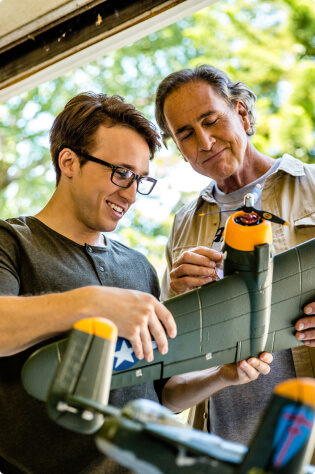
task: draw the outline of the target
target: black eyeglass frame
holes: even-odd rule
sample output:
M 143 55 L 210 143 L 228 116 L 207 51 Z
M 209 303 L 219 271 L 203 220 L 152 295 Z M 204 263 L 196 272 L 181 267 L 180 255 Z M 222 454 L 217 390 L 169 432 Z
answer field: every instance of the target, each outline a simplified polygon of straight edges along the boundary
M 127 168 L 121 166 L 117 166 L 95 157 L 85 152 L 74 148 L 70 148 L 76 155 L 81 156 L 88 161 L 94 162 L 105 166 L 112 169 L 111 178 L 111 182 L 117 186 L 123 188 L 128 188 L 137 180 L 137 192 L 142 195 L 149 195 L 155 187 L 157 180 L 148 176 L 144 176 L 136 174 L 135 172 Z M 126 186 L 120 185 L 114 182 L 113 178 L 115 173 L 118 169 L 124 170 L 128 170 L 133 175 L 130 182 Z M 143 179 L 152 183 L 152 187 L 148 193 L 144 193 L 139 190 L 139 182 Z

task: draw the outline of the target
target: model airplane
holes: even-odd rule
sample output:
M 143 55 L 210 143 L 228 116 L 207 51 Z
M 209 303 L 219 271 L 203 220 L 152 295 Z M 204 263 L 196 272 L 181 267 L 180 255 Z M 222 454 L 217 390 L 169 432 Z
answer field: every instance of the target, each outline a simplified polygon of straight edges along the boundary
M 253 206 L 252 194 L 245 197 L 244 207 L 229 218 L 225 229 L 223 249 L 224 255 L 224 278 L 207 284 L 194 290 L 167 300 L 163 303 L 172 312 L 177 324 L 177 338 L 169 340 L 169 351 L 165 356 L 156 351 L 154 361 L 150 363 L 136 358 L 129 341 L 118 337 L 114 360 L 111 388 L 117 388 L 229 363 L 238 362 L 251 356 L 258 356 L 262 351 L 275 352 L 301 345 L 295 336 L 295 323 L 303 314 L 303 306 L 315 300 L 315 239 L 277 255 L 273 255 L 271 221 L 278 217 L 259 210 L 259 216 Z M 53 376 L 67 345 L 67 338 L 41 349 L 31 356 L 23 370 L 23 382 L 28 392 L 42 400 L 46 400 L 49 387 Z M 37 378 L 41 379 L 40 386 L 34 387 L 33 382 Z
M 111 378 L 117 332 L 114 324 L 108 320 L 97 318 L 90 318 L 76 324 L 70 335 L 65 353 L 53 379 L 47 398 L 47 406 L 50 417 L 60 425 L 80 433 L 96 433 L 96 444 L 100 452 L 114 459 L 119 463 L 139 474 L 185 473 L 190 474 L 206 473 L 211 474 L 291 474 L 314 473 L 315 467 L 307 466 L 314 448 L 315 440 L 315 381 L 311 379 L 295 379 L 284 382 L 277 387 L 265 415 L 249 448 L 240 444 L 226 441 L 216 436 L 193 429 L 175 419 L 171 411 L 150 400 L 136 400 L 128 404 L 121 410 L 107 405 Z M 37 379 L 32 382 L 41 384 Z
M 248 448 L 243 445 L 226 441 L 214 435 L 191 429 L 186 425 L 179 426 L 178 422 L 174 422 L 174 417 L 167 409 L 147 400 L 139 400 L 129 403 L 118 415 L 109 417 L 96 435 L 96 445 L 102 453 L 114 459 L 124 466 L 140 474 L 160 474 L 164 473 L 181 474 L 185 473 L 194 474 L 204 473 L 211 474 L 298 474 L 315 473 L 315 467 L 307 465 L 311 458 L 315 443 L 315 381 L 311 379 L 290 379 L 277 387 L 254 438 Z

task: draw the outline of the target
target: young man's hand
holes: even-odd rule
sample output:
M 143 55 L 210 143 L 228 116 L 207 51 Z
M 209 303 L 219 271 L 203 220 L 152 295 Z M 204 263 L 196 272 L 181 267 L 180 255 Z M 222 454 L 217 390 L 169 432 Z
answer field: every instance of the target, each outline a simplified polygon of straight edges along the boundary
M 106 287 L 91 287 L 94 294 L 94 302 L 98 316 L 105 317 L 111 320 L 118 326 L 118 335 L 129 340 L 136 356 L 139 359 L 145 358 L 150 363 L 153 359 L 153 351 L 151 334 L 157 344 L 158 350 L 163 354 L 168 353 L 168 344 L 167 335 L 172 338 L 176 337 L 176 323 L 170 311 L 152 295 L 140 291 Z

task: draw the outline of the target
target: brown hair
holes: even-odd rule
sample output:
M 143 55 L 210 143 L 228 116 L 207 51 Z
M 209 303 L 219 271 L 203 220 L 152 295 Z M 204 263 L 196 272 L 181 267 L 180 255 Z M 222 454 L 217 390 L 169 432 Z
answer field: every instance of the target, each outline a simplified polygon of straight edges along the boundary
M 215 89 L 216 93 L 226 101 L 231 108 L 239 100 L 243 101 L 249 115 L 250 127 L 246 134 L 250 136 L 255 133 L 254 124 L 255 126 L 255 118 L 253 110 L 256 99 L 255 95 L 246 84 L 239 82 L 233 83 L 224 72 L 209 65 L 202 65 L 192 69 L 185 69 L 172 73 L 161 82 L 157 90 L 155 105 L 156 109 L 155 115 L 157 123 L 162 132 L 162 137 L 164 144 L 168 138 L 172 137 L 166 121 L 163 109 L 166 98 L 174 91 L 179 89 L 186 84 L 194 82 L 205 82 Z
M 125 103 L 123 98 L 117 95 L 113 96 L 109 96 L 106 94 L 90 92 L 86 92 L 77 95 L 68 102 L 62 111 L 56 118 L 53 123 L 50 133 L 50 149 L 53 163 L 56 173 L 56 184 L 58 185 L 61 173 L 59 166 L 59 154 L 62 149 L 66 147 L 80 149 L 87 152 L 94 147 L 95 134 L 100 126 L 103 125 L 110 127 L 117 125 L 122 125 L 133 129 L 146 140 L 150 150 L 150 159 L 153 159 L 155 153 L 160 146 L 160 137 L 154 125 L 149 121 L 131 104 Z M 79 157 L 81 166 L 84 164 L 85 160 Z

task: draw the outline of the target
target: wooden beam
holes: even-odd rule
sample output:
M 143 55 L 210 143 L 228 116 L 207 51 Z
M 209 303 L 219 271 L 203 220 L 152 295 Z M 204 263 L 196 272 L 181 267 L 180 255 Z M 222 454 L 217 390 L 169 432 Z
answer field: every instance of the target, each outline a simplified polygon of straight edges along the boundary
M 35 32 L 40 33 L 60 22 L 62 17 L 64 21 L 74 16 L 74 12 L 77 14 L 104 1 L 105 0 L 51 0 L 47 2 L 32 0 L 11 0 L 8 2 L 0 3 L 0 17 L 6 18 L 6 22 L 0 22 L 0 53 L 5 50 L 8 45 L 11 48 Z
M 35 87 L 39 84 L 79 67 L 114 50 L 129 44 L 182 18 L 217 1 L 217 0 L 95 0 L 85 7 L 50 25 L 23 38 L 11 45 L 7 45 L 0 50 L 0 103 L 13 96 Z
M 0 73 L 0 88 L 7 86 L 53 63 L 87 47 L 139 22 L 156 15 L 169 8 L 184 1 L 184 0 L 169 1 L 161 0 L 106 0 L 78 14 L 73 14 L 71 18 L 63 19 L 41 32 L 34 32 L 10 47 L 4 48 L 0 53 L 1 68 Z

